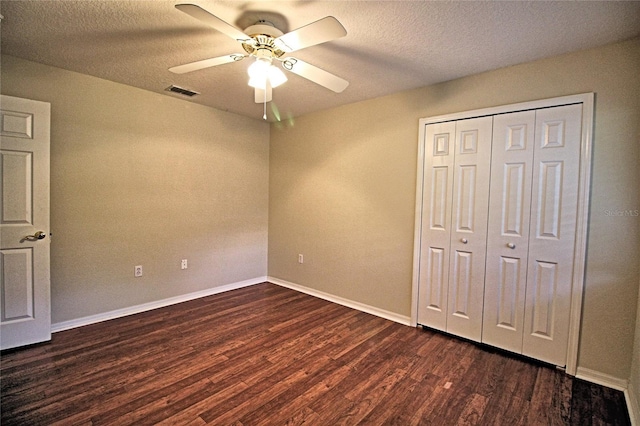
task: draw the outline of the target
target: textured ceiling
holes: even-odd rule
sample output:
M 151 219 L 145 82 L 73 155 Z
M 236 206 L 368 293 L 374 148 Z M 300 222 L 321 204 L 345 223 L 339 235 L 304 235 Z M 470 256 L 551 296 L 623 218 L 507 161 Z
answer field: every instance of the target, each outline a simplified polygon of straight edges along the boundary
M 253 89 L 248 86 L 246 70 L 251 59 L 181 75 L 172 74 L 166 69 L 176 65 L 242 51 L 239 43 L 174 8 L 175 4 L 191 2 L 242 29 L 261 19 L 269 20 L 285 33 L 326 16 L 335 16 L 348 31 L 345 37 L 291 54 L 351 82 L 344 92 L 337 94 L 291 73 L 287 73 L 289 81 L 274 91 L 269 120 L 284 119 L 324 109 L 449 80 L 494 69 L 640 36 L 640 1 L 391 1 L 227 1 L 199 0 L 176 1 L 162 0 L 5 1 L 0 2 L 2 16 L 1 47 L 3 53 L 176 97 L 181 97 L 163 90 L 173 84 L 202 93 L 190 101 L 260 119 L 263 106 L 254 102 Z

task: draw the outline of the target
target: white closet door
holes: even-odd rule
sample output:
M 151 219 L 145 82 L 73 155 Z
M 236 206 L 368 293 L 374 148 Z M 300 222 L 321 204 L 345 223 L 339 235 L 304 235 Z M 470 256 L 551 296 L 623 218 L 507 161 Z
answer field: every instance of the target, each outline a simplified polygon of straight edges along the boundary
M 449 278 L 448 274 L 451 218 L 451 199 L 453 178 L 455 122 L 448 122 L 427 125 L 425 131 L 425 161 L 424 165 L 421 246 L 419 273 L 418 304 L 418 323 L 446 332 L 447 287 Z
M 447 332 L 476 341 L 481 341 L 484 289 L 486 245 L 491 153 L 492 126 L 493 116 L 456 121 L 456 129 L 453 183 L 451 238 L 451 253 L 449 261 L 449 275 Z
M 489 213 L 483 327 L 482 342 L 517 353 L 522 352 L 527 266 L 532 172 L 534 145 L 535 111 L 525 111 L 494 116 L 491 182 Z
M 522 354 L 560 366 L 566 365 L 566 361 L 573 272 L 580 160 L 582 104 L 536 110 L 536 145 L 534 151 L 534 169 L 532 187 L 532 202 L 525 312 L 525 329 Z

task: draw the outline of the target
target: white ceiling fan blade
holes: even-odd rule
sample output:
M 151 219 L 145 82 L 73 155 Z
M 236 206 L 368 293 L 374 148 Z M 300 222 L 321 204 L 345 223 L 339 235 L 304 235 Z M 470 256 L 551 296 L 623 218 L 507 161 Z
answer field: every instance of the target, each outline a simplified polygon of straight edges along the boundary
M 345 29 L 336 18 L 329 16 L 319 20 L 283 35 L 275 39 L 275 43 L 277 47 L 285 52 L 291 52 L 326 42 L 345 36 L 347 33 Z
M 220 32 L 240 42 L 246 42 L 252 40 L 251 38 L 242 31 L 237 28 L 196 5 L 192 4 L 179 4 L 174 6 L 179 10 L 205 23 Z
M 272 99 L 272 87 L 268 84 L 267 84 L 265 89 L 260 88 L 256 87 L 255 90 L 255 103 L 263 103 L 270 102 Z
M 244 58 L 246 55 L 238 54 L 231 54 L 224 56 L 213 58 L 203 60 L 176 66 L 169 68 L 169 72 L 170 71 L 177 74 L 182 74 L 224 64 L 238 61 Z
M 337 76 L 298 59 L 289 57 L 284 60 L 282 66 L 286 69 L 296 74 L 333 91 L 340 94 L 349 84 L 349 82 Z

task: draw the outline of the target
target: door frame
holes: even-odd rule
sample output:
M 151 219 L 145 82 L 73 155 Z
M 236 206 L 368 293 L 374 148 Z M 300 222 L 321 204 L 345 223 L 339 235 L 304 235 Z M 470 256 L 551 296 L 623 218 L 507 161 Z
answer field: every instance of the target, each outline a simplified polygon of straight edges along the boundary
M 424 118 L 419 120 L 419 130 L 416 187 L 412 289 L 412 296 L 410 326 L 417 326 L 418 294 L 420 271 L 420 258 L 421 250 L 423 190 L 425 151 L 425 127 L 429 124 L 521 111 L 575 104 L 582 104 L 582 125 L 581 132 L 579 180 L 577 207 L 576 238 L 573 266 L 573 276 L 567 356 L 565 371 L 572 376 L 576 375 L 585 274 L 588 222 L 589 224 L 589 199 L 590 193 L 595 93 L 583 93 L 572 95 L 498 106 Z

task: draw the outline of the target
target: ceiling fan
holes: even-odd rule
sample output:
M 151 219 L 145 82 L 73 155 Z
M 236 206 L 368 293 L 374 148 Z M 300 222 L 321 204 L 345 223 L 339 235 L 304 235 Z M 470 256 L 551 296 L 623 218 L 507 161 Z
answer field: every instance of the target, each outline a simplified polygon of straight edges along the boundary
M 256 60 L 249 68 L 249 85 L 255 88 L 255 103 L 266 103 L 272 100 L 272 89 L 285 82 L 287 78 L 281 70 L 273 65 L 274 61 L 280 62 L 283 68 L 337 93 L 342 92 L 349 84 L 346 80 L 299 59 L 287 56 L 289 53 L 346 36 L 346 31 L 337 19 L 331 15 L 285 34 L 267 21 L 260 21 L 242 31 L 198 6 L 193 4 L 177 4 L 177 9 L 203 22 L 222 33 L 241 43 L 245 53 L 234 53 L 227 55 L 198 61 L 169 68 L 171 72 L 181 74 L 238 61 L 251 56 Z

